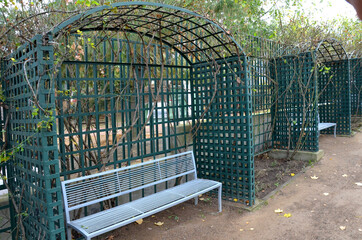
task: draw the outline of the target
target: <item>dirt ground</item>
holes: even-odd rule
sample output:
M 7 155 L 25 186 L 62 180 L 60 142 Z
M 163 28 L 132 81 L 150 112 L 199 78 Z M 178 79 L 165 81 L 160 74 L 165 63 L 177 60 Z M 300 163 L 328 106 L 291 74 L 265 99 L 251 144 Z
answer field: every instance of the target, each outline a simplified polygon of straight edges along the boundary
M 223 213 L 217 213 L 217 202 L 213 199 L 205 198 L 196 206 L 190 201 L 167 210 L 145 219 L 143 223 L 139 225 L 135 223 L 131 224 L 98 238 L 111 240 L 126 239 L 148 240 L 157 239 L 198 239 L 202 240 L 225 239 L 246 239 L 250 240 L 269 239 L 337 240 L 346 239 L 362 239 L 362 186 L 358 186 L 356 182 L 362 182 L 362 132 L 352 137 L 337 137 L 321 135 L 320 140 L 320 149 L 325 150 L 325 156 L 317 163 L 293 177 L 292 181 L 266 202 L 266 204 L 251 212 L 223 203 Z M 275 213 L 275 209 L 282 209 L 283 213 Z M 163 226 L 156 226 L 155 222 L 162 222 Z M 312 179 L 315 175 L 319 179 Z
M 311 160 L 310 162 L 294 160 L 278 159 L 273 159 L 269 158 L 268 154 L 263 154 L 255 158 L 255 165 L 254 163 L 255 171 L 255 185 L 256 197 L 260 199 L 264 198 L 271 192 L 286 182 L 298 173 L 305 170 L 306 166 L 307 167 L 314 163 Z

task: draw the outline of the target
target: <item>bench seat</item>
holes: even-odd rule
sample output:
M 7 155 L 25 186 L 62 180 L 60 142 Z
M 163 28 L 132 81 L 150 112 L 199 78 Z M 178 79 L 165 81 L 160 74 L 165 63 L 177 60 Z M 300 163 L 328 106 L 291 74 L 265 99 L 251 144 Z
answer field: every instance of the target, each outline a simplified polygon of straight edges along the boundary
M 220 183 L 212 180 L 196 179 L 177 186 L 145 197 L 104 211 L 72 221 L 68 224 L 80 232 L 85 232 L 90 237 L 97 236 L 103 232 L 107 232 L 133 222 L 137 220 L 154 214 L 162 209 L 163 210 L 198 196 L 198 195 L 219 187 Z
M 318 131 L 319 131 L 332 127 L 334 127 L 334 136 L 336 139 L 336 123 L 318 123 Z

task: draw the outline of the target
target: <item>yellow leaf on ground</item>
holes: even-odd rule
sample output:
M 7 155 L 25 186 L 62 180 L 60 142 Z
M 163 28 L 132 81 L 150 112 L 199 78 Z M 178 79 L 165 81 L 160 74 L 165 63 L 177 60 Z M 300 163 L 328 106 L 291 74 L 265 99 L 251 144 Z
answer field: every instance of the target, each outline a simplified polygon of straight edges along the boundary
M 289 218 L 291 217 L 291 213 L 288 213 L 284 214 L 284 217 Z
M 328 193 L 322 193 L 326 196 L 328 196 L 330 194 Z
M 283 210 L 278 208 L 279 209 L 274 210 L 275 213 L 283 213 Z
M 239 200 L 235 198 L 234 197 L 233 201 L 236 202 Z
M 240 229 L 240 231 L 244 231 L 244 229 Z
M 165 223 L 163 222 L 162 222 L 153 223 L 157 226 L 161 226 Z
M 345 230 L 346 228 L 346 226 L 340 226 L 341 231 L 342 230 Z
M 342 177 L 348 177 L 348 175 L 347 174 L 343 174 Z
M 203 201 L 205 199 L 203 198 L 199 198 L 199 200 Z
M 295 173 L 294 173 L 289 174 L 293 177 L 294 175 L 295 177 Z
M 251 231 L 255 230 L 253 229 L 255 228 L 250 228 Z
M 140 219 L 135 222 L 138 224 L 142 224 L 143 223 L 143 219 Z
M 311 176 L 311 179 L 315 180 L 319 178 L 320 177 L 318 177 L 314 175 L 315 176 Z
M 354 183 L 358 186 L 362 186 L 362 183 L 360 182 L 359 182 Z

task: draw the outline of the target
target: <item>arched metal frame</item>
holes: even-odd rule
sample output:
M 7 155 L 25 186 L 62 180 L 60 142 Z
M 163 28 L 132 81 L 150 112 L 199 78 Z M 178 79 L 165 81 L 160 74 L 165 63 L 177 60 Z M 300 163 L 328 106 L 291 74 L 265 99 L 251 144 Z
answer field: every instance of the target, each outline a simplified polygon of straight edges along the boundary
M 162 4 L 142 2 L 128 2 L 94 8 L 67 20 L 44 35 L 37 35 L 28 43 L 23 45 L 2 64 L 5 94 L 15 107 L 6 112 L 11 116 L 9 124 L 15 128 L 9 132 L 9 147 L 17 146 L 17 141 L 24 141 L 24 152 L 18 152 L 14 158 L 14 163 L 9 169 L 12 175 L 10 185 L 15 193 L 21 192 L 23 187 L 25 193 L 22 199 L 17 195 L 15 201 L 22 204 L 29 216 L 24 220 L 25 234 L 30 238 L 43 237 L 50 240 L 65 239 L 64 224 L 60 184 L 62 174 L 60 169 L 58 144 L 59 138 L 56 121 L 46 129 L 39 132 L 31 127 L 42 123 L 46 114 L 41 112 L 33 117 L 31 113 L 33 106 L 29 100 L 32 96 L 30 85 L 38 87 L 37 98 L 44 109 L 55 109 L 60 93 L 56 93 L 54 77 L 51 70 L 55 66 L 53 42 L 73 34 L 79 30 L 83 32 L 96 31 L 109 31 L 130 32 L 158 40 L 176 51 L 188 61 L 189 75 L 193 98 L 192 105 L 194 124 L 200 124 L 194 145 L 195 156 L 201 169 L 200 176 L 223 181 L 225 191 L 223 197 L 229 200 L 242 202 L 252 206 L 255 201 L 251 90 L 248 75 L 247 59 L 240 46 L 229 33 L 217 24 L 200 15 L 184 9 Z M 20 64 L 14 64 L 9 58 L 14 58 L 19 62 L 26 62 L 29 85 L 25 83 L 23 68 Z M 78 63 L 70 61 L 66 64 L 90 64 L 85 62 Z M 215 98 L 210 94 L 217 89 Z M 60 118 L 55 111 L 52 116 Z M 202 114 L 204 120 L 197 122 Z M 78 120 L 78 125 L 82 127 L 82 121 Z M 209 110 L 204 115 L 203 113 L 208 106 Z M 16 128 L 25 128 L 18 132 Z M 99 81 L 95 76 L 93 81 Z M 217 86 L 213 83 L 217 81 Z
M 155 37 L 175 49 L 187 59 L 191 63 L 210 61 L 237 55 L 243 55 L 243 51 L 241 47 L 227 31 L 217 24 L 208 19 L 203 16 L 188 10 L 173 6 L 156 3 L 142 2 L 123 2 L 113 4 L 109 6 L 100 6 L 75 16 L 63 22 L 53 29 L 50 33 L 54 37 L 64 34 L 74 33 L 78 30 L 83 31 L 114 31 L 135 32 L 140 33 L 145 36 Z
M 349 58 L 342 44 L 338 40 L 331 38 L 333 39 L 327 39 L 320 41 L 315 47 L 312 47 L 313 55 L 315 63 L 318 94 L 318 110 L 319 118 L 321 122 L 328 122 L 337 123 L 337 134 L 344 135 L 351 135 L 351 103 L 350 68 L 350 63 Z M 329 134 L 333 134 L 333 128 L 322 131 Z
M 348 56 L 343 46 L 338 40 L 331 38 L 329 39 L 325 39 L 319 42 L 316 46 L 312 46 L 311 49 L 315 54 L 316 60 L 318 62 L 330 62 L 335 61 L 344 60 L 348 59 Z

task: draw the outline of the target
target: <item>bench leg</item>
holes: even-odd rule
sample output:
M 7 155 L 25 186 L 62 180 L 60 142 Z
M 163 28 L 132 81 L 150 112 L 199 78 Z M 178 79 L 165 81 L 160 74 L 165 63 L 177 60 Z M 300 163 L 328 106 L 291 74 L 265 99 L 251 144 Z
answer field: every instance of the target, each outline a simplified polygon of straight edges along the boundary
M 194 198 L 194 202 L 196 206 L 198 203 L 198 196 Z
M 336 139 L 336 124 L 334 127 L 334 136 Z
M 72 236 L 71 232 L 72 228 L 68 227 L 67 228 L 67 238 L 68 240 L 72 240 Z
M 220 186 L 218 190 L 218 200 L 219 208 L 219 212 L 222 212 L 222 186 Z

